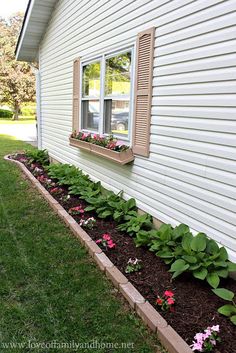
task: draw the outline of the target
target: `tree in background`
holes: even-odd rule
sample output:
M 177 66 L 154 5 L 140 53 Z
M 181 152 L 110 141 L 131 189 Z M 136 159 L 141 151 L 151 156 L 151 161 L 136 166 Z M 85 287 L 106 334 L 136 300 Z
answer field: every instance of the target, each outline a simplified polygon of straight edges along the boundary
M 31 67 L 28 63 L 15 61 L 15 49 L 23 18 L 22 13 L 18 13 L 7 20 L 0 18 L 0 102 L 5 103 L 10 105 L 14 112 L 14 120 L 18 120 L 21 106 L 22 103 L 35 101 L 35 77 Z

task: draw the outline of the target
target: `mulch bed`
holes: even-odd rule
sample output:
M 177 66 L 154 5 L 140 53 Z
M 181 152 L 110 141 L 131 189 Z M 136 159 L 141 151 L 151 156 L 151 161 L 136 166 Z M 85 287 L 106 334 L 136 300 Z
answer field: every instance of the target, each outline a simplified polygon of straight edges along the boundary
M 86 231 L 94 241 L 100 239 L 104 233 L 109 233 L 116 245 L 116 248 L 104 251 L 110 259 L 139 291 L 161 314 L 189 345 L 192 344 L 193 338 L 197 332 L 201 332 L 209 326 L 216 325 L 220 325 L 220 335 L 222 342 L 218 344 L 213 353 L 231 353 L 236 352 L 236 327 L 226 318 L 218 313 L 216 309 L 227 303 L 213 294 L 208 284 L 203 281 L 197 280 L 187 273 L 182 275 L 176 279 L 172 280 L 168 268 L 161 259 L 155 256 L 155 254 L 144 248 L 136 248 L 133 239 L 128 235 L 121 232 L 116 229 L 117 225 L 113 220 L 102 220 L 98 218 L 95 212 L 86 212 L 86 217 L 94 217 L 97 221 L 94 229 Z M 161 296 L 165 290 L 171 290 L 175 292 L 176 303 L 174 312 L 168 312 L 160 311 L 156 303 L 157 294 Z M 59 194 L 51 194 L 67 211 L 72 207 L 80 205 L 87 207 L 86 202 L 78 197 L 72 196 L 67 201 L 68 189 L 65 187 L 60 187 L 64 191 Z M 129 258 L 137 258 L 142 260 L 143 270 L 126 275 L 125 270 Z M 224 287 L 236 293 L 236 281 L 229 279 L 221 280 L 220 287 Z M 14 158 L 18 160 L 26 156 L 19 154 Z M 79 223 L 81 216 L 75 215 L 74 219 Z M 26 163 L 24 163 L 29 170 L 32 171 L 32 167 Z M 51 188 L 42 183 L 49 192 Z M 48 177 L 45 171 L 39 174 Z M 40 168 L 42 168 L 41 165 L 33 164 Z

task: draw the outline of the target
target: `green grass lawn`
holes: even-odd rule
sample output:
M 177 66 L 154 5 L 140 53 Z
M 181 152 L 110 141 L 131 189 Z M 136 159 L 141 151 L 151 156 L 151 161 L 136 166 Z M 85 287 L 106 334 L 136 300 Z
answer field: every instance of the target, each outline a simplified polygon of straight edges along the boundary
M 0 134 L 0 276 L 1 280 L 0 289 L 0 353 L 50 352 L 54 353 L 63 352 L 132 353 L 143 353 L 156 352 L 157 342 L 154 335 L 149 332 L 121 299 L 102 273 L 98 270 L 85 250 L 53 212 L 42 198 L 24 177 L 16 166 L 8 162 L 1 160 L 3 156 L 14 151 L 31 148 L 29 145 Z M 84 347 L 87 342 L 101 342 L 121 344 L 131 342 L 130 348 L 123 349 L 119 348 L 94 349 Z M 81 349 L 56 348 L 56 344 L 64 343 L 73 345 L 73 341 L 80 344 Z M 28 342 L 32 340 L 33 344 L 41 344 L 41 348 L 30 349 Z M 8 344 L 17 343 L 16 348 L 3 348 Z M 48 349 L 43 346 L 45 343 L 54 344 L 54 348 Z M 22 349 L 18 344 L 23 344 Z
M 15 121 L 10 119 L 6 119 L 0 118 L 0 124 L 9 124 L 13 125 L 22 124 L 32 124 L 30 123 L 35 124 L 36 122 L 35 117 L 33 116 L 21 116 L 20 115 L 19 120 Z

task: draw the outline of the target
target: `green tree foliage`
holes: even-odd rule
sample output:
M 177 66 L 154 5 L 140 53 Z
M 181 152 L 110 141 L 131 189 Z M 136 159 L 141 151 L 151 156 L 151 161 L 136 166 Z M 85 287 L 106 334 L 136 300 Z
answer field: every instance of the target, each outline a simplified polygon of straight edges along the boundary
M 25 62 L 19 62 L 15 60 L 15 49 L 23 18 L 22 13 L 18 13 L 7 20 L 0 18 L 0 79 L 1 83 L 0 88 L 0 102 L 5 103 L 10 105 L 14 111 L 14 119 L 18 120 L 21 104 L 24 102 L 30 102 L 35 100 L 35 78 L 31 66 Z

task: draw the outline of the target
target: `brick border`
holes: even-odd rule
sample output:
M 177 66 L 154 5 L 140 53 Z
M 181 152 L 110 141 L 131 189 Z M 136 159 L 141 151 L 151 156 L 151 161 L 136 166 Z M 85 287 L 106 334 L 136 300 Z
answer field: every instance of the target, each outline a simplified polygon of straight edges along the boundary
M 110 260 L 106 255 L 91 238 L 66 211 L 51 195 L 40 183 L 26 167 L 20 162 L 9 158 L 10 155 L 5 155 L 4 160 L 12 162 L 18 165 L 23 172 L 46 200 L 51 207 L 66 224 L 77 238 L 79 239 L 82 245 L 86 247 L 88 251 L 100 269 L 106 274 L 107 278 L 111 280 L 114 285 L 128 302 L 132 308 L 133 308 L 147 326 L 155 333 L 156 333 L 160 341 L 167 350 L 171 353 L 194 353 L 183 339 L 179 335 L 154 308 L 150 303 L 145 301 L 145 299 L 129 281 Z

